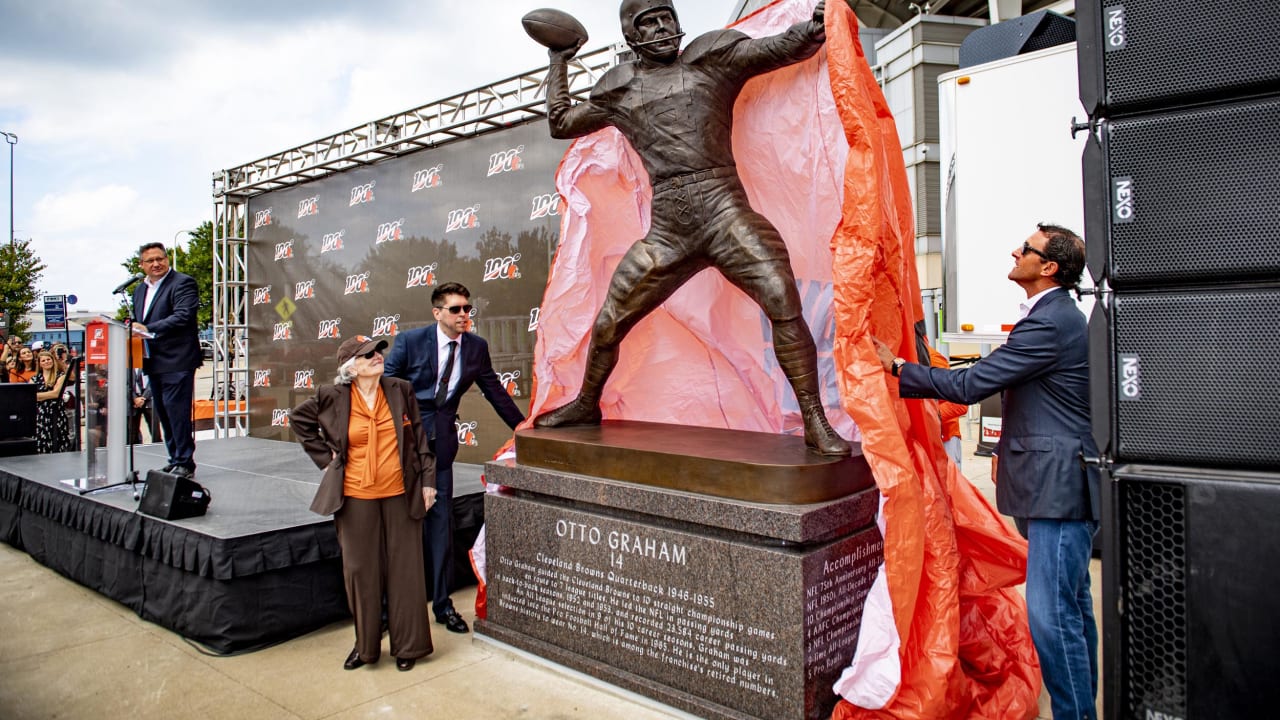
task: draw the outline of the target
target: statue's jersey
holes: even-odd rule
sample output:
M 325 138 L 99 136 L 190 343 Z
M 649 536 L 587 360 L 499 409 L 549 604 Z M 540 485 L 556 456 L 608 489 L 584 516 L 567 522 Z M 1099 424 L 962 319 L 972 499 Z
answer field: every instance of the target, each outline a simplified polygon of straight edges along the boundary
M 578 137 L 612 124 L 625 136 L 642 159 L 652 183 L 693 172 L 734 165 L 731 137 L 734 103 L 744 84 L 753 76 L 808 58 L 822 45 L 796 27 L 778 35 L 754 40 L 735 30 L 718 30 L 697 37 L 671 65 L 647 66 L 635 62 L 613 68 L 596 83 L 588 101 L 568 108 L 567 87 L 563 98 L 552 98 L 548 111 L 553 135 L 560 137 Z

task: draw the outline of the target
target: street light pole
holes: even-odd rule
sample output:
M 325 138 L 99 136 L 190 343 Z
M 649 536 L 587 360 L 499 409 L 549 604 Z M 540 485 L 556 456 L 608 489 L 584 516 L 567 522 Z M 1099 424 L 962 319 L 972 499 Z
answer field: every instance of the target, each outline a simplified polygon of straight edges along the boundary
M 10 148 L 10 185 L 9 189 L 10 211 L 10 245 L 13 246 L 14 242 L 14 147 L 18 141 L 18 135 L 4 131 L 0 131 L 0 135 L 3 135 Z
M 183 233 L 190 235 L 193 231 L 189 230 L 180 230 L 175 233 L 173 241 L 173 257 L 172 266 L 173 270 L 178 271 L 178 236 Z

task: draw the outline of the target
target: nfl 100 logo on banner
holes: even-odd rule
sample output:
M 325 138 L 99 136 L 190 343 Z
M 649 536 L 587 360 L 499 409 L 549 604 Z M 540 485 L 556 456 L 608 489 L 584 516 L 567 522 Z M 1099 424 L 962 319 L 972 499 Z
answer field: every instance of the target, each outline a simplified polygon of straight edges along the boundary
M 321 250 L 321 254 L 343 250 L 343 245 L 345 230 L 338 230 L 337 232 L 329 233 L 322 236 Z
M 519 268 L 517 264 L 521 257 L 520 252 L 509 256 L 486 259 L 484 263 L 484 273 L 482 281 L 487 282 L 494 280 L 515 279 L 521 277 Z
M 521 156 L 525 148 L 523 144 L 516 147 L 495 153 L 490 156 L 487 177 L 519 170 L 523 167 Z
M 421 287 L 433 287 L 436 283 L 436 271 L 438 267 L 438 263 L 431 263 L 433 264 L 414 267 L 409 268 L 407 276 L 406 289 Z

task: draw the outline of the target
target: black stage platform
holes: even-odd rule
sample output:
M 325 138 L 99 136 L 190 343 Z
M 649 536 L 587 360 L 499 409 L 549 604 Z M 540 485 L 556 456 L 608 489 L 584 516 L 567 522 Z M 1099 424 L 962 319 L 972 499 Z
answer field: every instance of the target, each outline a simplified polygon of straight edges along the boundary
M 331 520 L 308 511 L 320 474 L 296 443 L 250 438 L 205 440 L 197 443 L 198 481 L 208 489 L 213 499 L 206 516 L 171 522 L 136 512 L 138 503 L 128 489 L 109 489 L 84 496 L 60 481 L 84 474 L 84 457 L 77 453 L 0 458 L 0 540 L 29 553 L 34 559 L 83 585 L 124 604 L 141 616 L 223 654 L 252 649 L 299 636 L 349 615 L 342 582 L 340 552 Z M 455 521 L 458 556 L 454 587 L 474 581 L 464 555 L 482 524 L 482 490 L 479 465 L 455 465 Z M 135 464 L 141 477 L 166 463 L 163 445 L 137 446 Z

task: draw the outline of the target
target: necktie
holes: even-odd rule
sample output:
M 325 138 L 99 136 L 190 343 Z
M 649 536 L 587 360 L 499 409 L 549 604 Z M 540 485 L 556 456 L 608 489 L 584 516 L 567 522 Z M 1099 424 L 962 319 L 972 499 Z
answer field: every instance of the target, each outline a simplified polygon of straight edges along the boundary
M 435 397 L 437 407 L 442 406 L 447 398 L 449 387 L 454 365 L 456 351 L 458 344 L 456 340 L 448 341 L 448 353 L 446 361 L 440 375 Z

